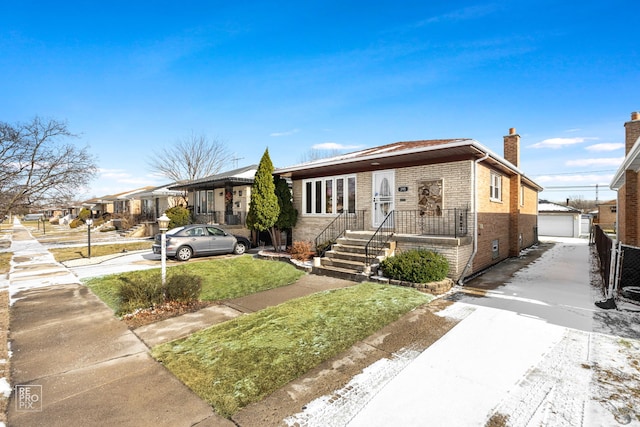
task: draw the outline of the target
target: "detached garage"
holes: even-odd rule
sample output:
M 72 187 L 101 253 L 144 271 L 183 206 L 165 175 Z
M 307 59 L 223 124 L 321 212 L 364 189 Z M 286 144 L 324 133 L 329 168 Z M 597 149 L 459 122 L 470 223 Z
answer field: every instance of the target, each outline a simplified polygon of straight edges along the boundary
M 543 200 L 538 203 L 538 234 L 542 236 L 565 237 L 579 237 L 581 233 L 581 211 L 571 207 Z

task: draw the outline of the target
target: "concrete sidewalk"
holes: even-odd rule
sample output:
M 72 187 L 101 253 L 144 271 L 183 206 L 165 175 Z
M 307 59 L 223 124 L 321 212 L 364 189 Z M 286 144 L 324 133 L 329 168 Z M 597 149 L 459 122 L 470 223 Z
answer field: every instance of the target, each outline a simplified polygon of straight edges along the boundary
M 203 401 L 149 355 L 149 348 L 157 344 L 186 336 L 196 331 L 246 313 L 252 312 L 312 293 L 354 285 L 355 283 L 338 279 L 307 275 L 294 284 L 226 301 L 224 305 L 219 305 L 131 330 L 113 316 L 113 312 L 87 288 L 79 283 L 79 278 L 158 267 L 157 256 L 144 251 L 66 263 L 72 271 L 56 261 L 53 257 L 23 226 L 15 224 L 10 250 L 14 253 L 9 279 L 11 305 L 12 377 L 13 386 L 25 386 L 38 401 L 30 401 L 36 410 L 21 409 L 27 398 L 14 393 L 9 403 L 9 426 L 112 426 L 234 426 L 233 422 L 218 416 L 207 403 Z
M 76 276 L 56 261 L 22 226 L 16 223 L 10 250 L 14 253 L 9 279 L 9 288 L 12 300 L 10 334 L 13 355 L 11 361 L 13 386 L 29 386 L 19 388 L 23 394 L 13 394 L 9 403 L 9 426 L 113 426 L 234 426 L 231 422 L 216 415 L 211 408 L 151 357 L 146 346 L 121 322 L 114 317 L 112 311 L 79 282 Z

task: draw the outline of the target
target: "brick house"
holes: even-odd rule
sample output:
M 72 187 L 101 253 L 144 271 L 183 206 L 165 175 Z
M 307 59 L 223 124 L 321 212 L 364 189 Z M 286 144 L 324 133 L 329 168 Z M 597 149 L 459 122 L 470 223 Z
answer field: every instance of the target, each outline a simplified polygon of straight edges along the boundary
M 610 183 L 610 188 L 617 191 L 617 237 L 622 243 L 633 246 L 640 246 L 640 217 L 638 209 L 640 196 L 639 174 L 640 170 L 640 112 L 632 112 L 631 120 L 625 123 L 625 159 Z
M 168 187 L 173 190 L 186 192 L 188 206 L 197 222 L 206 223 L 214 223 L 243 228 L 249 208 L 252 186 L 257 168 L 256 164 L 251 165 L 179 184 Z
M 364 276 L 373 273 L 381 256 L 416 247 L 433 249 L 445 255 L 449 261 L 451 278 L 458 281 L 509 257 L 517 256 L 521 249 L 537 243 L 537 217 L 538 193 L 543 189 L 520 171 L 520 137 L 512 127 L 504 140 L 504 157 L 497 155 L 474 139 L 452 139 L 400 142 L 274 170 L 275 174 L 292 180 L 294 206 L 299 212 L 298 221 L 292 232 L 294 241 L 311 241 L 324 256 L 314 270 L 322 274 L 340 273 Z
M 610 230 L 615 230 L 617 221 L 617 199 L 607 201 L 603 202 L 597 205 L 597 222 L 603 229 Z

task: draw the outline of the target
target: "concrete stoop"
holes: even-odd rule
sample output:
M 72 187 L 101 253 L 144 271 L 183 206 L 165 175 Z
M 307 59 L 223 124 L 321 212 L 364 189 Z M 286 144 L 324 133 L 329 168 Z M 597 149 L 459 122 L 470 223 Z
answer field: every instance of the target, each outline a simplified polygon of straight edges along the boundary
M 360 231 L 347 231 L 343 237 L 338 238 L 336 242 L 328 252 L 320 260 L 320 264 L 313 267 L 312 272 L 314 274 L 328 276 L 358 282 L 369 280 L 369 274 L 365 273 L 366 269 L 366 246 L 373 234 L 372 232 Z

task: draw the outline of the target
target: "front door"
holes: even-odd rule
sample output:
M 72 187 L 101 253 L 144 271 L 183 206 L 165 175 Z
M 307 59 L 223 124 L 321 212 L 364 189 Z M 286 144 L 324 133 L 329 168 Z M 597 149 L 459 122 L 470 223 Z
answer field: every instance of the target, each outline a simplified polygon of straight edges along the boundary
M 381 171 L 373 172 L 373 205 L 372 209 L 373 213 L 373 227 L 377 228 L 380 226 L 386 217 L 394 208 L 394 190 L 395 182 L 394 178 L 395 174 L 395 170 L 390 170 L 386 171 Z M 388 223 L 388 227 L 393 227 L 393 223 Z

